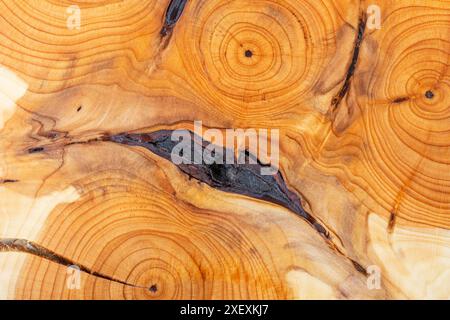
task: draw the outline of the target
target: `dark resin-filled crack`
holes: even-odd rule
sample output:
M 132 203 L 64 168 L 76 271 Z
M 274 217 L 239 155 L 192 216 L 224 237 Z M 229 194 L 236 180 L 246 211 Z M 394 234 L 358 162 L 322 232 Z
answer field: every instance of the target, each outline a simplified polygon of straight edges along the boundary
M 8 238 L 0 239 L 0 252 L 22 252 L 34 255 L 67 267 L 76 266 L 78 267 L 80 271 L 84 272 L 93 276 L 125 285 L 137 288 L 145 288 L 145 287 L 134 285 L 98 272 L 94 271 L 87 267 L 72 260 L 62 256 L 38 244 L 32 242 L 25 239 Z
M 30 148 L 28 149 L 28 153 L 32 154 L 34 153 L 38 153 L 44 151 L 44 148 L 42 147 L 33 147 L 35 148 Z
M 19 181 L 20 180 L 14 179 L 0 179 L 0 184 L 13 183 L 15 183 Z
M 365 14 L 366 13 L 362 13 L 359 19 L 359 23 L 352 56 L 351 62 L 347 70 L 344 82 L 339 92 L 333 99 L 331 103 L 332 111 L 336 110 L 344 97 L 347 93 L 350 87 L 351 80 L 355 72 L 356 66 L 358 61 L 360 49 L 363 39 L 364 33 L 366 28 L 366 24 L 367 18 Z
M 193 140 L 198 141 L 191 144 L 191 159 L 188 159 L 189 164 L 184 163 L 178 164 L 179 169 L 186 174 L 214 188 L 227 192 L 239 194 L 271 202 L 285 207 L 293 211 L 306 220 L 325 238 L 329 239 L 329 234 L 325 228 L 313 217 L 303 209 L 300 198 L 294 193 L 288 189 L 282 176 L 279 172 L 274 175 L 261 175 L 261 168 L 265 166 L 255 159 L 256 164 L 249 163 L 248 159 L 254 156 L 248 153 L 245 154 L 246 160 L 244 164 L 240 164 L 236 161 L 232 164 L 227 164 L 226 159 L 227 149 L 217 157 L 222 159 L 222 164 L 215 163 L 209 164 L 203 162 L 199 164 L 194 163 L 195 153 L 203 152 L 205 148 L 209 143 L 189 132 Z M 171 138 L 172 131 L 162 130 L 157 132 L 138 134 L 120 134 L 109 137 L 108 139 L 114 142 L 135 146 L 141 146 L 166 159 L 171 161 L 171 151 L 179 141 L 172 141 Z M 194 148 L 195 143 L 201 144 L 201 148 Z
M 175 25 L 181 16 L 183 12 L 187 0 L 171 0 L 169 5 L 166 11 L 164 22 L 164 24 L 160 32 L 160 36 L 164 37 L 171 33 Z
M 409 100 L 409 97 L 401 97 L 394 99 L 392 102 L 396 104 L 399 104 L 405 102 Z

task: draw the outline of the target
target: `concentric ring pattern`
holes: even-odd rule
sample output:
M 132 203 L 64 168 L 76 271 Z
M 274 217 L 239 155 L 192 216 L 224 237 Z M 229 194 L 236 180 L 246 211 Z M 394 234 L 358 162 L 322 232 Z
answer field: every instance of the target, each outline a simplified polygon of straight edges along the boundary
M 206 96 L 207 101 L 212 105 L 236 116 L 252 115 L 252 117 L 265 116 L 285 110 L 296 104 L 313 86 L 320 69 L 313 66 L 319 65 L 327 56 L 328 45 L 327 35 L 333 32 L 333 18 L 324 2 L 293 1 L 285 0 L 280 1 L 256 0 L 249 5 L 242 1 L 199 1 L 192 4 L 189 15 L 195 17 L 195 21 L 186 21 L 186 25 L 180 32 L 177 43 L 182 50 L 183 62 L 192 83 L 201 94 Z

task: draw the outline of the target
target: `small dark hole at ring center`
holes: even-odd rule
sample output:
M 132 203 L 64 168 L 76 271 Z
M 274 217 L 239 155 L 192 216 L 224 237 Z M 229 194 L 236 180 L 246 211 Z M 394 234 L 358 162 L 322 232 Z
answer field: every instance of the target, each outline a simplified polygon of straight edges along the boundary
M 248 58 L 252 57 L 253 53 L 251 50 L 246 50 L 245 52 L 245 56 Z
M 154 284 L 149 288 L 150 291 L 154 293 L 157 292 L 158 288 L 157 290 L 157 286 L 158 285 Z
M 432 99 L 434 97 L 434 93 L 430 90 L 429 90 L 425 92 L 425 97 L 429 99 Z

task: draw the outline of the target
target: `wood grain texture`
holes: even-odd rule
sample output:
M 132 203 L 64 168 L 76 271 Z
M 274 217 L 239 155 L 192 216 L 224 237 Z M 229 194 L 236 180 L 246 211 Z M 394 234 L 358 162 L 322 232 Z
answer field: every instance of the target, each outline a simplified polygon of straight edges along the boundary
M 0 299 L 450 299 L 450 1 L 267 0 L 130 0 L 124 1 L 0 0 Z M 124 142 L 117 137 L 148 138 L 178 129 L 194 130 L 195 120 L 202 120 L 204 128 L 250 128 L 279 129 L 280 157 L 278 176 L 264 182 L 254 175 L 248 180 L 230 179 L 230 167 L 196 169 L 177 166 L 153 145 Z M 67 28 L 68 7 L 75 4 L 81 9 L 80 29 Z M 80 288 L 74 289 L 67 286 L 69 264 L 81 268 Z M 369 5 L 380 7 L 381 29 L 370 28 Z M 380 270 L 381 288 L 374 289 L 367 285 L 373 265 Z

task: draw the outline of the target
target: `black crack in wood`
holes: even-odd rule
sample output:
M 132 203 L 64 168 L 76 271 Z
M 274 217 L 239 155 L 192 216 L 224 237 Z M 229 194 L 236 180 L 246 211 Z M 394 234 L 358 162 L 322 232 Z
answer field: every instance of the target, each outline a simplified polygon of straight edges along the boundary
M 395 210 L 392 210 L 390 213 L 389 221 L 388 223 L 388 227 L 387 229 L 389 233 L 393 233 L 392 232 L 395 226 L 396 222 L 396 214 Z
M 367 276 L 368 274 L 367 270 L 360 264 L 354 260 L 352 259 L 350 259 L 350 260 L 357 271 Z
M 99 272 L 94 271 L 87 267 L 52 251 L 40 245 L 25 239 L 9 238 L 0 238 L 0 252 L 21 252 L 26 253 L 46 259 L 55 263 L 69 267 L 77 266 L 79 270 L 90 275 L 100 278 L 136 288 L 144 288 L 146 287 L 134 285 L 118 279 L 109 276 Z
M 191 141 L 199 141 L 201 148 L 194 148 L 195 142 L 191 144 L 191 159 L 186 159 L 190 164 L 182 163 L 177 165 L 180 170 L 189 176 L 219 190 L 248 196 L 277 204 L 289 209 L 294 212 L 307 221 L 324 237 L 328 239 L 330 238 L 328 231 L 313 217 L 303 209 L 300 198 L 293 192 L 288 189 L 280 171 L 274 175 L 261 175 L 261 168 L 267 165 L 262 164 L 252 155 L 247 152 L 245 154 L 245 163 L 241 164 L 237 163 L 236 158 L 233 164 L 226 164 L 226 157 L 227 151 L 226 149 L 216 158 L 221 159 L 220 164 L 215 162 L 211 164 L 207 164 L 203 161 L 199 164 L 194 164 L 195 154 L 200 152 L 203 153 L 205 148 L 209 143 L 203 140 L 189 131 L 192 138 Z M 107 139 L 114 142 L 134 146 L 141 146 L 170 161 L 172 150 L 179 141 L 171 141 L 172 130 L 162 130 L 150 133 L 120 134 L 111 136 Z M 250 157 L 254 159 L 256 164 L 247 163 Z
M 19 182 L 19 180 L 13 179 L 0 179 L 0 184 L 13 183 Z
M 393 100 L 392 102 L 396 104 L 399 104 L 405 102 L 409 100 L 409 97 L 405 97 L 407 96 L 403 97 L 399 97 Z
M 44 148 L 42 147 L 33 147 L 35 148 L 30 148 L 28 149 L 28 153 L 32 154 L 34 153 L 38 153 L 44 151 Z
M 360 14 L 356 38 L 354 44 L 353 52 L 351 62 L 347 70 L 344 82 L 340 90 L 337 94 L 332 100 L 331 105 L 333 111 L 337 109 L 343 99 L 349 90 L 351 81 L 354 74 L 359 57 L 360 49 L 363 39 L 364 33 L 366 28 L 366 24 L 367 18 L 364 12 Z
M 81 111 L 82 107 L 81 104 L 79 107 L 78 105 L 77 112 Z
M 160 34 L 163 38 L 169 34 L 171 34 L 174 27 L 177 22 L 181 16 L 185 7 L 187 0 L 171 0 L 165 14 L 164 24 L 160 32 Z
M 158 285 L 154 284 L 150 286 L 149 291 L 153 292 L 151 293 L 156 293 L 158 290 L 157 286 Z

